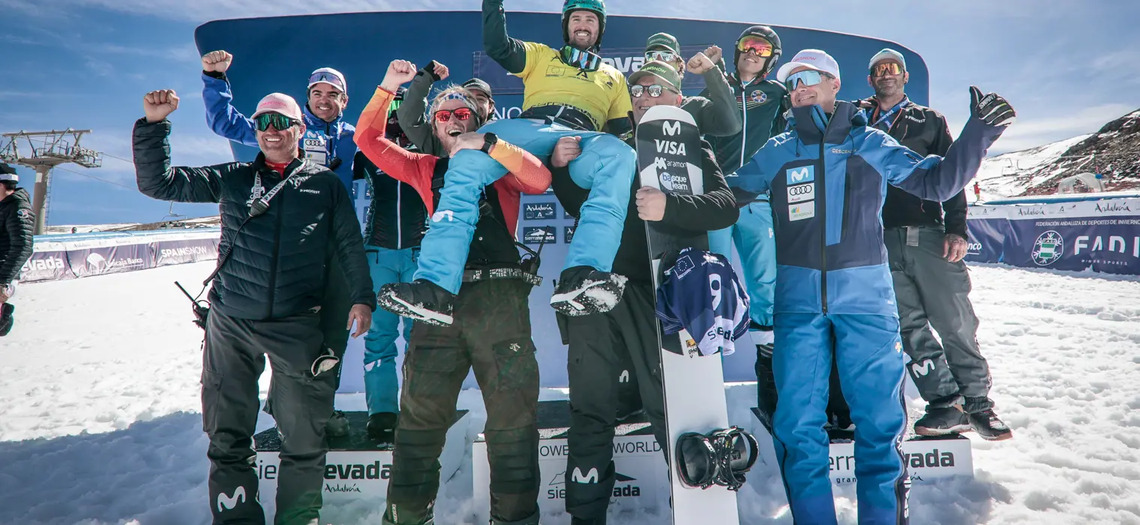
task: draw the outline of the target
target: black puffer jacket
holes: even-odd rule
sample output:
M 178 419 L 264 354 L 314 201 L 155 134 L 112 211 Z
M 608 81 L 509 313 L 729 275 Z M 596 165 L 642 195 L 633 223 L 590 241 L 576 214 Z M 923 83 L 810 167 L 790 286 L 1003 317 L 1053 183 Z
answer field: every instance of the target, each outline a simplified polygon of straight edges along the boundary
M 216 202 L 220 204 L 222 227 L 220 254 L 232 250 L 215 280 L 210 295 L 211 306 L 231 317 L 260 320 L 291 316 L 321 305 L 324 294 L 328 261 L 335 257 L 341 261 L 350 286 L 353 303 L 366 305 L 374 309 L 376 304 L 359 229 L 346 189 L 334 173 L 325 168 L 297 159 L 286 168 L 285 175 L 293 177 L 272 200 L 267 211 L 243 224 L 249 216 L 249 204 L 255 173 L 260 173 L 266 193 L 281 181 L 281 175 L 266 166 L 261 153 L 253 163 L 236 162 L 199 168 L 171 167 L 167 139 L 171 126 L 169 120 L 151 124 L 140 118 L 134 129 L 134 156 L 138 187 L 142 193 L 157 199 L 181 202 Z
M 0 287 L 7 285 L 17 278 L 22 267 L 33 252 L 33 235 L 35 220 L 31 207 L 29 194 L 24 188 L 17 188 L 13 194 L 0 201 Z

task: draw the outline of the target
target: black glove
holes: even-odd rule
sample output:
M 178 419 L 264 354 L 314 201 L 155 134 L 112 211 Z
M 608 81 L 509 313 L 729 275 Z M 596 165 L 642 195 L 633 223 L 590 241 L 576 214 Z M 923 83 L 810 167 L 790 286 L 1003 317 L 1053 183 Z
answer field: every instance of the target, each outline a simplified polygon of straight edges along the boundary
M 979 88 L 971 85 L 970 89 L 971 97 L 971 115 L 978 118 L 988 125 L 995 126 L 1009 126 L 1016 120 L 1016 113 L 1008 101 L 995 93 L 990 93 L 983 96 Z
M 433 79 L 433 82 L 441 80 L 439 76 L 435 72 L 435 67 L 440 64 L 436 61 L 432 59 L 425 67 L 421 68 L 420 72 L 429 76 Z

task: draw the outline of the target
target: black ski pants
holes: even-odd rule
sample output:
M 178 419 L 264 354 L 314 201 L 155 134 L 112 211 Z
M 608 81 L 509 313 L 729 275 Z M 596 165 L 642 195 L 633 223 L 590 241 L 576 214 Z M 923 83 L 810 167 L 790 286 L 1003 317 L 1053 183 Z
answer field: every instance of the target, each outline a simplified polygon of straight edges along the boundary
M 667 459 L 669 447 L 665 418 L 664 396 L 655 309 L 655 296 L 650 283 L 629 281 L 621 300 L 610 312 L 566 319 L 568 342 L 568 370 L 571 412 L 571 425 L 568 432 L 569 448 L 566 475 L 566 508 L 568 513 L 579 519 L 603 518 L 606 514 L 616 479 L 613 461 L 613 446 L 620 391 L 619 375 L 625 363 L 631 364 L 644 408 L 652 425 L 655 436 Z
M 208 483 L 213 524 L 265 524 L 264 513 L 258 501 L 258 481 L 255 452 L 252 447 L 259 406 L 258 379 L 264 369 L 267 355 L 271 364 L 275 411 L 274 416 L 282 437 L 274 524 L 307 524 L 317 519 L 321 508 L 326 454 L 325 425 L 333 410 L 337 369 L 313 377 L 310 368 L 323 347 L 318 313 L 306 313 L 278 319 L 256 321 L 230 317 L 214 310 L 209 313 L 204 347 L 202 382 L 203 428 L 209 438 L 208 455 L 211 465 Z
M 485 427 L 490 473 L 490 513 L 494 524 L 538 524 L 539 461 L 536 416 L 539 384 L 538 367 L 531 332 L 528 298 L 531 286 L 521 280 L 503 279 L 464 283 L 455 300 L 452 326 L 441 327 L 415 322 L 404 362 L 404 380 L 400 399 L 401 411 L 396 431 L 392 471 L 384 520 L 385 524 L 420 525 L 430 520 L 440 483 L 438 459 L 444 445 L 446 432 L 453 422 L 458 395 L 468 371 L 473 369 L 484 398 L 487 414 Z

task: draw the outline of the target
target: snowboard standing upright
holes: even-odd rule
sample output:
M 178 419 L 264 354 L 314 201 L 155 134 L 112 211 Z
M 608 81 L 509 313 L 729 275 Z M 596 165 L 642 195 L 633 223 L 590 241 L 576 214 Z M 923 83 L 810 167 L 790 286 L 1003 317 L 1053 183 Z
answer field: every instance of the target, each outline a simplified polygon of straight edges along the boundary
M 676 448 L 678 437 L 688 432 L 704 433 L 728 427 L 721 354 L 702 355 L 689 333 L 683 330 L 677 334 L 665 335 L 659 318 L 657 324 L 661 351 L 665 406 L 671 474 L 672 512 L 674 525 L 693 525 L 710 523 L 710 518 L 719 525 L 738 524 L 736 492 L 715 485 L 705 489 L 684 485 L 679 474 Z M 700 134 L 692 116 L 680 108 L 669 106 L 654 106 L 647 111 L 635 130 L 640 183 L 670 194 L 695 195 L 704 193 Z M 653 221 L 646 221 L 654 289 L 660 288 L 662 257 L 687 247 L 708 250 L 708 233 L 681 236 L 661 231 Z

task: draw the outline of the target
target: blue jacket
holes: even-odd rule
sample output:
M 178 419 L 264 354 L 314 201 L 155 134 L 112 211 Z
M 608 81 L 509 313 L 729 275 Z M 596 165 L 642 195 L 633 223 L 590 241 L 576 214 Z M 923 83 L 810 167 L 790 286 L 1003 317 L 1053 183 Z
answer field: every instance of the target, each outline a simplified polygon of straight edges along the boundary
M 738 171 L 738 202 L 745 202 L 770 189 L 776 240 L 777 276 L 774 313 L 872 314 L 898 316 L 883 238 L 881 211 L 888 183 L 926 200 L 944 201 L 954 196 L 973 178 L 989 147 L 1005 128 L 989 126 L 972 117 L 944 157 L 917 155 L 880 130 L 868 127 L 864 114 L 850 102 L 839 102 L 829 121 L 819 106 L 794 108 L 788 131 L 770 139 L 751 160 Z
M 307 159 L 316 164 L 325 166 L 335 173 L 351 194 L 353 177 L 352 167 L 357 148 L 353 138 L 356 129 L 341 117 L 330 123 L 314 116 L 305 103 L 302 108 L 306 129 L 299 146 L 305 153 Z M 203 100 L 205 104 L 208 125 L 217 134 L 232 141 L 257 149 L 256 124 L 233 106 L 233 97 L 229 83 L 224 76 L 218 77 L 203 73 Z

